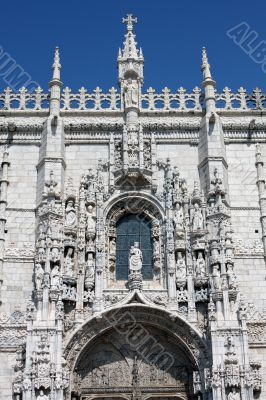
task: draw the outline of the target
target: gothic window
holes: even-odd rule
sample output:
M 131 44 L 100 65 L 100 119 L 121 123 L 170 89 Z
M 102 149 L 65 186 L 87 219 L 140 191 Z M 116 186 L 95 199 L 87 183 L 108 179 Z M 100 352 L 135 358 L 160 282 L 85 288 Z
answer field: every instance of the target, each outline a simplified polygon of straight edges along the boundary
M 152 240 L 151 231 L 151 224 L 143 215 L 130 215 L 123 216 L 117 223 L 117 236 L 116 259 L 116 280 L 128 280 L 129 264 L 129 253 L 130 249 L 134 244 L 134 242 L 138 242 L 143 256 L 143 260 L 142 275 L 144 280 L 152 280 L 153 278 Z

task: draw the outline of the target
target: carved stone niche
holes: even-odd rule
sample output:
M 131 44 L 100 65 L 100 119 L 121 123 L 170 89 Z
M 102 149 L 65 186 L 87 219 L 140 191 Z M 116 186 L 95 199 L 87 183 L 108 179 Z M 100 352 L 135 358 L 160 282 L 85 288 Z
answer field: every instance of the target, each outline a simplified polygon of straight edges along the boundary
M 163 283 L 163 248 L 162 227 L 163 218 L 158 205 L 154 203 L 158 200 L 154 198 L 146 198 L 146 195 L 142 196 L 137 192 L 130 192 L 122 196 L 111 208 L 107 214 L 106 219 L 106 263 L 107 281 L 109 286 L 116 283 L 116 238 L 117 234 L 116 229 L 118 221 L 124 216 L 134 214 L 144 216 L 151 224 L 151 233 L 153 245 L 153 255 L 154 269 L 153 267 L 154 274 L 153 278 L 154 282 Z
M 206 260 L 206 256 L 204 251 L 202 250 L 195 250 L 194 253 L 193 261 L 194 267 L 194 281 L 195 287 L 199 287 L 201 288 L 206 286 L 208 282 L 208 277 Z

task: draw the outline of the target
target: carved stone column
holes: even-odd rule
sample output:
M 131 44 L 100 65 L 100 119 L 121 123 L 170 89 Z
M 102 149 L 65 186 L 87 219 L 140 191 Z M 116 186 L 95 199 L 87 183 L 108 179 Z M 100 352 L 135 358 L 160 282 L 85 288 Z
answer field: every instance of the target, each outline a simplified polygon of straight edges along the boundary
M 3 281 L 3 268 L 4 252 L 5 234 L 6 218 L 7 196 L 7 188 L 9 183 L 8 178 L 8 168 L 10 164 L 8 160 L 8 153 L 7 149 L 5 149 L 3 155 L 3 160 L 1 165 L 2 169 L 2 173 L 0 181 L 0 237 L 0 305 L 1 303 L 1 288 Z

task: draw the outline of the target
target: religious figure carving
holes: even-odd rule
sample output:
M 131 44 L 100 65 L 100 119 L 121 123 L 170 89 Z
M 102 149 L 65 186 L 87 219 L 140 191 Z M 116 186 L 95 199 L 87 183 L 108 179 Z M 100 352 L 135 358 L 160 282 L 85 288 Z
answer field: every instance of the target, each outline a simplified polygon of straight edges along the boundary
M 198 230 L 203 229 L 203 218 L 202 213 L 200 207 L 198 203 L 195 203 L 194 205 L 194 209 L 192 217 L 192 227 L 193 231 L 194 231 Z
M 138 107 L 139 99 L 138 86 L 137 82 L 132 80 L 133 79 L 128 79 L 124 87 L 124 97 L 125 107 Z
M 231 392 L 228 394 L 227 399 L 228 400 L 240 400 L 240 397 L 238 392 L 237 392 L 235 388 L 233 388 Z
M 115 255 L 116 253 L 116 240 L 113 236 L 113 238 L 111 238 L 109 245 L 109 251 L 110 255 Z
M 221 290 L 221 280 L 219 268 L 218 264 L 213 266 L 212 281 L 212 289 L 215 290 Z
M 42 264 L 37 263 L 35 266 L 35 281 L 37 291 L 42 289 L 43 279 L 44 271 L 41 265 Z
M 160 250 L 159 241 L 156 239 L 154 239 L 153 242 L 153 255 L 156 256 L 154 255 L 158 255 L 160 254 Z
M 183 210 L 180 204 L 178 203 L 177 202 L 176 207 L 174 214 L 174 221 L 175 229 L 179 230 L 184 228 L 183 223 L 184 223 L 184 219 Z
M 89 204 L 87 211 L 87 234 L 90 239 L 93 239 L 95 236 L 95 231 L 96 225 L 95 218 L 93 214 L 93 207 L 90 205 Z
M 92 253 L 89 253 L 88 256 L 86 268 L 85 277 L 85 285 L 86 289 L 91 290 L 94 285 L 95 266 L 95 261 Z
M 68 200 L 65 212 L 66 212 L 65 222 L 65 226 L 68 228 L 74 228 L 76 227 L 77 219 L 74 205 L 74 201 L 72 200 Z
M 196 261 L 196 268 L 195 273 L 196 271 L 196 277 L 200 277 L 205 276 L 206 272 L 206 263 L 203 257 L 203 255 L 202 251 L 199 251 L 198 253 L 198 257 Z
M 55 263 L 60 260 L 59 249 L 57 247 L 53 247 L 51 253 L 51 261 Z
M 130 273 L 140 273 L 142 266 L 142 253 L 140 249 L 139 248 L 139 243 L 137 242 L 135 242 L 133 247 L 132 245 L 130 251 L 129 263 L 129 267 Z
M 176 280 L 178 281 L 182 281 L 186 280 L 186 264 L 182 252 L 178 252 L 177 254 L 176 271 Z
M 228 285 L 229 289 L 236 289 L 237 286 L 236 281 L 237 280 L 236 277 L 235 273 L 233 269 L 233 265 L 230 263 L 228 263 L 227 266 Z
M 67 251 L 67 253 L 64 262 L 64 274 L 68 276 L 72 277 L 73 273 L 73 265 L 74 265 L 72 256 L 73 254 L 73 248 L 69 247 Z
M 49 395 L 45 395 L 43 390 L 40 390 L 38 397 L 37 395 L 37 400 L 49 400 Z
M 60 289 L 60 274 L 58 265 L 55 265 L 51 272 L 51 289 L 58 290 Z
M 95 175 L 92 168 L 89 168 L 88 170 L 87 177 L 87 181 L 88 193 L 92 193 L 94 190 Z

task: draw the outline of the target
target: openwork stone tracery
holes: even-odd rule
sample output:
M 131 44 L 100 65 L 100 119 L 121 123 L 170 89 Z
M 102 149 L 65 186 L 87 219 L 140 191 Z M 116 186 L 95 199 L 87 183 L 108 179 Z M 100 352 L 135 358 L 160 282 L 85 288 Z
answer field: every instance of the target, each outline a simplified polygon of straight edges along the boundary
M 35 248 L 25 249 L 5 245 L 8 204 L 9 162 L 8 150 L 4 148 L 1 181 L 1 194 L 0 274 L 6 261 L 22 260 L 33 264 L 33 290 L 24 312 L 15 309 L 11 315 L 1 313 L 1 346 L 17 350 L 14 366 L 13 393 L 15 399 L 42 400 L 117 398 L 140 400 L 163 398 L 218 400 L 249 400 L 263 396 L 263 361 L 254 357 L 255 350 L 266 344 L 265 314 L 241 297 L 236 261 L 243 256 L 251 255 L 260 258 L 265 254 L 265 181 L 263 175 L 263 152 L 260 145 L 256 145 L 256 166 L 259 205 L 250 211 L 261 211 L 262 239 L 250 239 L 251 246 L 245 246 L 242 239 L 234 240 L 234 228 L 230 196 L 229 171 L 225 143 L 256 138 L 263 142 L 266 121 L 263 117 L 265 97 L 258 88 L 249 96 L 242 87 L 235 95 L 227 87 L 221 95 L 216 93 L 205 48 L 202 55 L 203 89 L 195 88 L 191 95 L 181 88 L 174 94 L 167 87 L 158 95 L 151 87 L 143 94 L 144 57 L 135 40 L 134 25 L 137 21 L 131 14 L 122 21 L 126 24 L 125 42 L 118 55 L 118 74 L 120 91 L 112 87 L 106 95 L 97 87 L 91 95 L 82 87 L 77 95 L 68 88 L 61 89 L 59 52 L 56 48 L 49 98 L 39 87 L 32 95 L 22 88 L 16 95 L 8 88 L 0 97 L 0 103 L 12 116 L 0 121 L 1 140 L 7 140 L 12 151 L 12 142 L 38 144 L 40 148 L 37 170 L 36 208 L 29 211 L 36 213 Z M 162 151 L 163 157 L 158 155 L 163 146 L 170 143 L 186 145 L 188 150 L 198 145 L 198 168 L 192 179 L 178 151 Z M 93 155 L 94 149 L 79 161 L 79 151 L 73 156 L 70 150 L 72 145 L 107 147 L 101 158 Z M 158 361 L 161 354 L 173 361 L 167 368 Z M 19 101 L 19 109 L 12 117 L 13 103 Z M 21 117 L 30 108 L 33 117 Z M 252 104 L 254 114 L 249 115 Z

